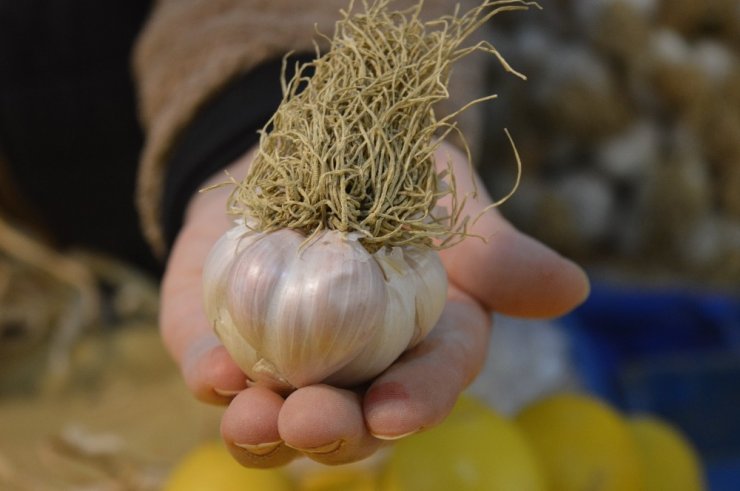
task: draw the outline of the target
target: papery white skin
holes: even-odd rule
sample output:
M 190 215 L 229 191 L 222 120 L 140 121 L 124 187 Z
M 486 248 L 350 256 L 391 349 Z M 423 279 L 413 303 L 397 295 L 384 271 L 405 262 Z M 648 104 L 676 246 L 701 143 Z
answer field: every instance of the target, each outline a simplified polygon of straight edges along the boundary
M 325 382 L 338 386 L 350 386 L 360 381 L 369 380 L 389 366 L 408 346 L 414 331 L 415 320 L 414 303 L 415 292 L 408 287 L 411 272 L 398 247 L 394 249 L 392 256 L 382 249 L 373 255 L 384 273 L 385 281 L 385 315 L 380 328 L 375 330 L 371 339 L 362 352 L 346 365 L 328 378 Z
M 204 297 L 207 316 L 217 334 L 239 367 L 255 382 L 283 392 L 319 382 L 348 387 L 367 381 L 382 372 L 406 349 L 423 339 L 439 318 L 446 299 L 446 275 L 436 251 L 409 247 L 384 248 L 371 256 L 354 235 L 329 230 L 321 232 L 307 243 L 305 237 L 296 231 L 285 229 L 265 234 L 254 232 L 239 223 L 217 242 L 204 265 Z
M 446 299 L 447 289 L 447 276 L 438 254 L 434 251 L 415 248 L 405 248 L 404 257 L 413 274 L 415 298 L 416 329 L 408 347 L 414 347 L 426 337 L 440 317 L 445 304 L 445 300 L 433 302 L 427 299 Z
M 383 322 L 385 297 L 382 272 L 377 264 L 357 240 L 348 239 L 346 235 L 333 231 L 322 232 L 308 246 L 300 233 L 287 229 L 283 229 L 268 234 L 245 249 L 236 259 L 229 274 L 226 303 L 238 330 L 263 359 L 274 367 L 274 372 L 296 388 L 321 381 L 357 356 Z
M 207 317 L 212 324 L 218 321 L 219 316 L 223 314 L 225 306 L 220 299 L 225 296 L 226 278 L 234 258 L 239 253 L 248 245 L 258 238 L 257 234 L 250 231 L 240 219 L 233 228 L 224 233 L 211 249 L 204 264 L 203 272 L 204 294 L 204 303 Z
M 205 261 L 203 270 L 204 304 L 207 318 L 234 361 L 240 367 L 253 367 L 259 360 L 256 351 L 240 336 L 227 309 L 224 300 L 228 274 L 234 258 L 246 246 L 258 238 L 256 234 L 248 230 L 240 219 L 236 226 L 225 233 L 214 245 Z M 279 384 L 266 384 L 278 390 L 284 387 Z

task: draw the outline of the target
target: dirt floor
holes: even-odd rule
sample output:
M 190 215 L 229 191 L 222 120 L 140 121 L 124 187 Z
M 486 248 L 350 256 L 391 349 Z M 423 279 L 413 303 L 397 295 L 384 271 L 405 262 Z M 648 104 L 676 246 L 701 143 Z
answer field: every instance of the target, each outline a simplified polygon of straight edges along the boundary
M 39 362 L 43 357 L 26 356 L 21 363 L 3 364 L 0 391 L 0 489 L 11 491 L 117 490 L 145 491 L 159 489 L 171 466 L 189 450 L 201 441 L 217 437 L 221 409 L 202 404 L 192 398 L 161 345 L 156 328 L 152 325 L 141 324 L 118 328 L 112 333 L 87 335 L 72 352 L 69 375 L 63 386 L 49 389 L 44 386 L 44 364 Z M 24 381 L 27 387 L 18 387 L 18 381 Z M 29 364 L 43 367 L 35 371 Z

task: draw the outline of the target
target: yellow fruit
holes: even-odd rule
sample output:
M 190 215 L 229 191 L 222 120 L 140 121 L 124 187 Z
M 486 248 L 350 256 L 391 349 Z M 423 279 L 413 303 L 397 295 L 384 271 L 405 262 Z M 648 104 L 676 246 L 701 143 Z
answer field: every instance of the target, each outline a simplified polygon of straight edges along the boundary
M 210 442 L 199 446 L 178 463 L 165 484 L 163 491 L 288 491 L 292 489 L 290 481 L 278 470 L 265 470 L 244 468 L 234 460 L 221 442 Z
M 298 491 L 377 491 L 376 479 L 374 475 L 370 470 L 344 467 L 327 467 L 319 472 L 314 472 L 307 475 L 302 478 L 299 483 Z
M 460 400 L 447 420 L 438 427 L 403 439 L 396 443 L 381 479 L 383 491 L 539 491 L 546 489 L 538 464 L 526 440 L 515 425 L 478 401 L 464 396 Z
M 636 441 L 645 482 L 645 491 L 660 491 L 664 490 L 679 491 L 700 491 L 705 489 L 702 470 L 699 457 L 689 441 L 676 429 L 667 423 L 653 417 L 640 417 L 629 420 L 629 426 Z
M 585 395 L 561 394 L 538 401 L 527 407 L 516 417 L 516 421 L 524 431 L 540 459 L 552 491 L 644 491 L 637 449 L 629 427 L 619 413 L 601 401 Z

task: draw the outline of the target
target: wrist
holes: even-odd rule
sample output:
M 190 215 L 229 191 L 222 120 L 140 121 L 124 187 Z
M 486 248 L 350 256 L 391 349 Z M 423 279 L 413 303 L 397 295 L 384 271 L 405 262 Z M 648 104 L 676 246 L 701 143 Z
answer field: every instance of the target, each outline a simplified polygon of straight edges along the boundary
M 188 202 L 185 210 L 183 228 L 195 221 L 200 222 L 200 217 L 205 216 L 212 218 L 218 213 L 231 222 L 231 218 L 227 216 L 227 200 L 233 189 L 233 184 L 228 181 L 232 179 L 239 183 L 243 180 L 256 153 L 256 145 L 225 168 L 212 175 L 201 184 Z M 214 187 L 220 184 L 224 186 Z

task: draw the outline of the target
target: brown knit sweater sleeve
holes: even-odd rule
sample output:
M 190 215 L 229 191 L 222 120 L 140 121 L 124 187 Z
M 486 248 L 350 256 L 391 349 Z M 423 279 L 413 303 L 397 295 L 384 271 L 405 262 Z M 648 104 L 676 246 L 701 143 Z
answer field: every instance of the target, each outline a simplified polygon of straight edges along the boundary
M 165 248 L 160 222 L 163 183 L 169 154 L 179 135 L 208 100 L 232 80 L 267 60 L 283 56 L 287 51 L 312 52 L 316 29 L 330 35 L 340 15 L 339 10 L 348 6 L 347 0 L 160 0 L 155 6 L 136 46 L 133 63 L 139 98 L 140 116 L 147 137 L 140 166 L 137 195 L 137 201 L 145 235 L 156 252 L 162 254 Z M 462 65 L 456 69 L 460 76 L 453 75 L 451 107 L 457 107 L 480 94 L 480 78 L 470 66 Z M 444 0 L 426 0 L 424 8 L 425 16 L 434 17 L 452 12 L 455 3 Z M 475 125 L 463 120 L 462 125 L 471 128 L 468 132 L 475 134 Z M 392 4 L 401 7 L 417 2 L 405 0 Z M 472 113 L 465 118 L 472 119 Z

